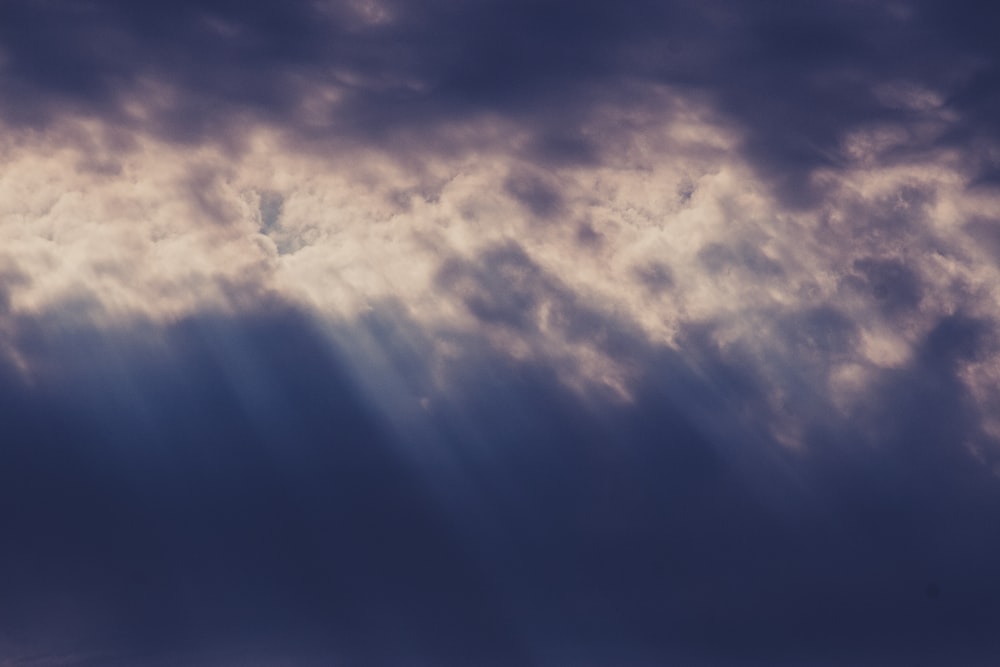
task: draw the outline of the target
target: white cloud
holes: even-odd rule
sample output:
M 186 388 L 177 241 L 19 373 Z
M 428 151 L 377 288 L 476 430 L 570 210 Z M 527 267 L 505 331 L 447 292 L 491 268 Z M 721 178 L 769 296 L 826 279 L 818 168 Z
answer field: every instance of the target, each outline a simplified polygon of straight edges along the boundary
M 1000 216 L 1000 197 L 987 190 L 970 190 L 960 155 L 938 150 L 894 164 L 887 151 L 908 140 L 910 129 L 888 126 L 845 137 L 845 153 L 856 166 L 814 175 L 828 194 L 813 211 L 785 210 L 740 155 L 740 134 L 720 123 L 701 104 L 674 95 L 663 118 L 619 118 L 609 109 L 605 123 L 628 122 L 637 129 L 595 165 L 547 167 L 525 159 L 518 130 L 488 116 L 453 130 L 471 149 L 440 152 L 405 146 L 397 156 L 342 145 L 331 155 L 318 146 L 306 150 L 265 125 L 249 128 L 244 146 L 184 146 L 103 126 L 95 120 L 66 120 L 56 133 L 6 135 L 0 146 L 0 260 L 25 278 L 8 286 L 11 315 L 44 312 L 72 300 L 101 304 L 94 321 L 136 315 L 167 320 L 203 309 L 240 309 L 258 293 L 278 293 L 326 316 L 349 319 L 389 298 L 428 328 L 473 332 L 516 356 L 566 357 L 566 380 L 580 386 L 594 381 L 628 395 L 629 362 L 553 323 L 551 297 L 542 295 L 533 330 L 517 331 L 496 322 L 478 320 L 457 295 L 443 291 L 435 281 L 445 260 L 475 262 L 489 249 L 514 241 L 544 274 L 556 277 L 580 305 L 637 328 L 654 344 L 675 345 L 684 326 L 709 322 L 716 345 L 752 351 L 780 397 L 785 382 L 813 382 L 842 409 L 876 369 L 905 365 L 914 347 L 940 318 L 959 310 L 991 319 L 999 316 L 997 262 L 966 230 L 967 220 Z M 782 318 L 822 307 L 832 308 L 859 329 L 859 338 L 852 350 L 834 355 L 820 343 L 792 344 Z M 934 108 L 932 93 L 895 85 L 881 92 L 889 103 Z M 997 371 L 992 360 L 972 363 L 965 374 L 981 401 L 991 400 L 984 388 Z M 532 195 L 532 178 L 559 202 L 548 220 L 517 198 Z M 525 180 L 523 193 L 509 188 L 511 173 Z

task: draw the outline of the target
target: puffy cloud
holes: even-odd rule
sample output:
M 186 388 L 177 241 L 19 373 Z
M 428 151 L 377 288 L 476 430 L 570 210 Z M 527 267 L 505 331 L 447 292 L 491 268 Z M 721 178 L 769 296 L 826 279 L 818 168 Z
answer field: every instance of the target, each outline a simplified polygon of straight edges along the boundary
M 330 317 L 355 317 L 382 300 L 394 299 L 430 330 L 477 332 L 518 358 L 563 358 L 567 381 L 579 387 L 604 383 L 625 398 L 635 363 L 627 352 L 632 340 L 680 348 L 685 329 L 705 326 L 721 349 L 752 349 L 761 373 L 771 375 L 777 403 L 802 383 L 814 386 L 811 401 L 838 394 L 887 368 L 903 365 L 941 320 L 961 312 L 991 323 L 999 316 L 992 295 L 1000 278 L 984 239 L 999 204 L 993 190 L 979 188 L 954 151 L 942 149 L 902 159 L 886 147 L 812 174 L 826 196 L 810 209 L 787 205 L 739 154 L 739 131 L 678 91 L 662 90 L 663 115 L 637 118 L 627 141 L 596 164 L 542 165 L 522 153 L 516 127 L 499 120 L 478 120 L 479 147 L 454 154 L 391 152 L 356 146 L 333 156 L 317 155 L 268 125 L 247 126 L 241 146 L 188 146 L 106 126 L 97 120 L 66 120 L 59 132 L 9 135 L 0 228 L 11 273 L 6 300 L 12 313 L 40 313 L 58 308 L 66 316 L 108 321 L 137 314 L 166 321 L 211 307 L 240 312 L 265 295 L 295 301 Z M 963 376 L 981 387 L 996 371 L 990 355 L 969 362 Z M 600 125 L 621 121 L 620 114 L 610 109 Z M 850 330 L 850 345 L 829 343 Z

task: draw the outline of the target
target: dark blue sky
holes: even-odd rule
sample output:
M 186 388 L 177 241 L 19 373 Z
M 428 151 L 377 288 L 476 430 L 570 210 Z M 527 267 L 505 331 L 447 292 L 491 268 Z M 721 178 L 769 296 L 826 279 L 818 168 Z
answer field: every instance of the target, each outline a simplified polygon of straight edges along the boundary
M 991 2 L 565 2 L 561 0 L 263 1 L 3 0 L 0 16 L 0 664 L 44 666 L 421 665 L 629 667 L 633 665 L 988 666 L 1000 659 L 1000 122 L 1000 14 Z

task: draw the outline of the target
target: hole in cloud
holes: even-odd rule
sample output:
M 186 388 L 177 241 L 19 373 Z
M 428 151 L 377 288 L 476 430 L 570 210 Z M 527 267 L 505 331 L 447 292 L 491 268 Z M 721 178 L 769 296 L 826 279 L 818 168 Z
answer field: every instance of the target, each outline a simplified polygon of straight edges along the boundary
M 280 193 L 270 191 L 266 191 L 260 194 L 260 199 L 259 208 L 261 223 L 261 232 L 265 234 L 270 234 L 280 228 L 281 216 L 284 203 L 284 199 Z

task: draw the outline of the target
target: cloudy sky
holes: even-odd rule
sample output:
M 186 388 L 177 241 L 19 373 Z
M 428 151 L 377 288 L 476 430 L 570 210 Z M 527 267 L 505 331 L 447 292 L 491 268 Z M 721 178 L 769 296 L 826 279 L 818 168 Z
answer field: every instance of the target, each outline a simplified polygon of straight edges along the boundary
M 606 0 L 0 0 L 0 667 L 310 667 L 991 666 L 1000 658 L 1000 43 L 996 3 L 925 0 Z

